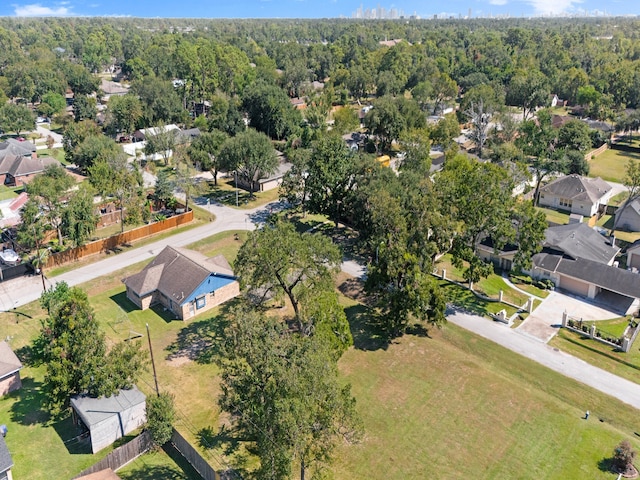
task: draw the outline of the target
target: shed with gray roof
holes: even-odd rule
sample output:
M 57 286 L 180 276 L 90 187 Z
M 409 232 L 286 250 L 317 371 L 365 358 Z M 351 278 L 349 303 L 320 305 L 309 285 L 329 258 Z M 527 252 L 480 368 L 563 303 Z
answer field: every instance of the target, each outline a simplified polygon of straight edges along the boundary
M 146 396 L 135 387 L 120 390 L 118 394 L 107 397 L 93 398 L 86 395 L 71 397 L 71 404 L 74 414 L 74 421 L 86 427 L 90 435 L 92 451 L 94 453 L 112 444 L 118 439 L 140 427 L 146 422 Z

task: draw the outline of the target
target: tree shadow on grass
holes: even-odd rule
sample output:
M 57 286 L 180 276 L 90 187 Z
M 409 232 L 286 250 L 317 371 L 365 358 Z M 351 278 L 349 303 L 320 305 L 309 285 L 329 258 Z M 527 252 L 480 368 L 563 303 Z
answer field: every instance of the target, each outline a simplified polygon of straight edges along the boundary
M 169 352 L 166 359 L 170 361 L 180 358 L 184 358 L 202 364 L 208 364 L 221 354 L 220 350 L 220 346 L 224 341 L 224 333 L 225 329 L 229 324 L 229 304 L 222 306 L 218 315 L 193 322 L 187 325 L 178 332 L 176 340 L 167 347 L 165 351 Z
M 383 318 L 372 310 L 363 305 L 354 305 L 345 309 L 345 313 L 349 322 L 355 348 L 360 350 L 369 351 L 379 350 L 381 349 L 386 350 L 391 342 L 391 338 L 388 331 L 385 330 L 384 325 Z
M 12 421 L 22 425 L 29 426 L 39 424 L 48 424 L 51 420 L 50 414 L 42 407 L 44 400 L 44 395 L 41 389 L 43 384 L 27 377 L 22 379 L 22 386 L 19 390 L 12 392 L 9 396 L 18 400 L 11 405 L 10 412 L 10 417 Z
M 238 429 L 234 428 L 227 428 L 224 424 L 217 433 L 212 427 L 206 427 L 197 432 L 198 445 L 204 450 L 221 449 L 223 455 L 227 457 L 234 456 L 234 468 L 217 472 L 222 480 L 236 480 L 245 477 L 244 473 L 248 462 L 248 458 L 245 453 L 240 451 L 241 443 L 245 440 Z
M 217 433 L 210 427 L 203 428 L 197 432 L 198 445 L 204 449 L 213 449 L 218 448 L 222 449 L 224 455 L 229 456 L 235 454 L 238 450 L 242 441 L 240 433 L 236 428 L 227 428 L 224 424 Z
M 613 473 L 614 471 L 614 459 L 611 457 L 607 458 L 605 458 L 601 459 L 598 463 L 598 467 L 600 471 L 608 473 Z

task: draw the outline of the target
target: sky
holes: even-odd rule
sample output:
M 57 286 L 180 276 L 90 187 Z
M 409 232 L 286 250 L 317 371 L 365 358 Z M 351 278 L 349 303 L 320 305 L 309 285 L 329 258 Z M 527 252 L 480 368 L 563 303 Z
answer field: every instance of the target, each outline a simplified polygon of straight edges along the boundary
M 0 16 L 38 17 L 51 16 L 111 16 L 156 17 L 231 18 L 308 18 L 351 17 L 358 7 L 373 9 L 379 6 L 387 10 L 395 9 L 403 11 L 405 15 L 417 15 L 423 18 L 458 16 L 468 16 L 470 11 L 472 17 L 505 16 L 517 17 L 525 16 L 574 15 L 640 15 L 640 1 L 636 0 L 425 0 L 396 0 L 392 3 L 387 3 L 383 0 L 307 0 L 110 0 L 69 0 L 55 1 L 43 0 L 36 3 L 7 0 L 0 0 Z

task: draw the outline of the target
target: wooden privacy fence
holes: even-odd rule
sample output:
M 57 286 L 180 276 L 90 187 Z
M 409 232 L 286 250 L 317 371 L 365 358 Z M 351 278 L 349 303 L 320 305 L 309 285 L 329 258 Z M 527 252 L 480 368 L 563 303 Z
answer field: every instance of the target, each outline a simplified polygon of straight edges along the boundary
M 177 430 L 173 429 L 171 440 L 171 442 L 178 451 L 197 472 L 201 475 L 204 480 L 219 480 L 220 477 L 216 477 L 216 473 L 208 463 L 197 451 L 192 445 L 184 439 Z
M 115 471 L 127 463 L 133 460 L 151 448 L 152 443 L 149 431 L 145 431 L 129 442 L 115 449 L 111 452 L 103 459 L 95 464 L 79 473 L 74 479 L 110 468 Z
M 85 245 L 53 254 L 49 257 L 46 268 L 58 266 L 75 261 L 88 256 L 112 250 L 121 245 L 127 244 L 176 227 L 190 222 L 195 218 L 192 210 L 182 214 L 176 215 L 161 221 L 155 222 L 103 239 L 85 244 Z
M 609 148 L 609 145 L 606 143 L 604 144 L 598 148 L 588 152 L 585 155 L 585 160 L 588 161 L 595 157 L 599 156 L 601 154 Z

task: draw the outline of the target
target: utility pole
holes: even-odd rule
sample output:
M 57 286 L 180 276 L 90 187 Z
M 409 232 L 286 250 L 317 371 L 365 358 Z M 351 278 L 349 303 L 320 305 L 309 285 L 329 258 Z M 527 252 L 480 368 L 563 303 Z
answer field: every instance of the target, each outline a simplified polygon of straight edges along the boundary
M 235 185 L 236 203 L 236 207 L 240 206 L 239 205 L 238 196 L 238 184 L 237 175 L 237 171 L 238 170 L 234 171 L 235 177 Z
M 155 387 L 157 395 L 160 396 L 157 378 L 156 368 L 155 365 L 151 342 L 150 338 L 149 327 L 148 323 L 146 323 L 146 327 L 151 360 L 152 365 L 155 384 Z

